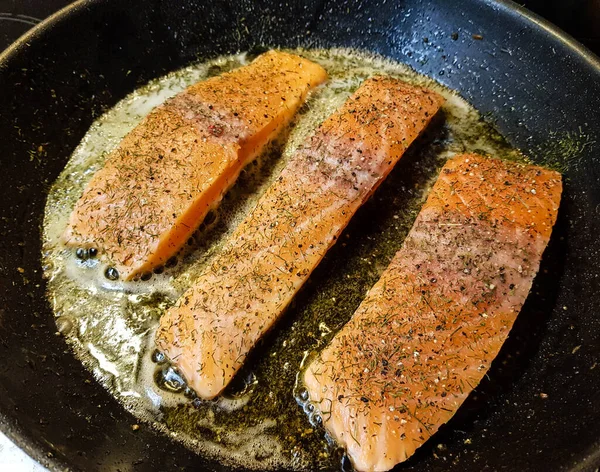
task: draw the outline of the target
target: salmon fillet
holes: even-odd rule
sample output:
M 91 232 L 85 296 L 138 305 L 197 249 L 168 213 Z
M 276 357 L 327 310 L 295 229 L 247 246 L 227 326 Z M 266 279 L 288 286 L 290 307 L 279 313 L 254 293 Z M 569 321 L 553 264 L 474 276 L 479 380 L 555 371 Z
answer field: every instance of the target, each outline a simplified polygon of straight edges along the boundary
M 298 56 L 271 50 L 260 56 L 249 65 L 193 85 L 154 110 L 133 130 L 129 133 L 109 156 L 104 167 L 95 174 L 72 212 L 63 240 L 67 246 L 98 249 L 98 255 L 115 268 L 122 279 L 129 280 L 162 265 L 179 251 L 200 224 L 210 209 L 216 205 L 247 163 L 254 159 L 283 128 L 287 126 L 311 89 L 326 80 L 327 75 L 322 67 Z
M 156 339 L 158 346 L 177 367 L 200 397 L 210 399 L 219 394 L 242 365 L 249 351 L 280 316 L 356 211 L 384 179 L 412 141 L 418 136 L 438 110 L 444 100 L 438 94 L 391 78 L 378 77 L 367 80 L 340 110 L 327 119 L 293 156 L 278 178 L 265 192 L 253 210 L 237 228 L 222 250 L 195 283 L 161 319 Z
M 477 155 L 461 155 L 446 164 L 401 249 L 349 321 L 324 350 L 310 363 L 303 376 L 309 399 L 320 412 L 325 429 L 346 451 L 357 471 L 386 471 L 409 457 L 454 414 L 485 374 L 506 338 L 528 294 L 556 219 L 562 190 L 561 177 L 558 173 L 533 166 L 488 159 Z

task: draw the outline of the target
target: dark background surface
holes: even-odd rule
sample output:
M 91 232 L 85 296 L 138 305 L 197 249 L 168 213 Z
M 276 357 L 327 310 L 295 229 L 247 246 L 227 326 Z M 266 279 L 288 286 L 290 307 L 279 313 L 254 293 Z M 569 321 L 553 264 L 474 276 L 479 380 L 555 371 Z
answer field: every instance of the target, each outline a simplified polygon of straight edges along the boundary
M 560 27 L 587 46 L 600 56 L 600 0 L 528 0 L 517 2 L 542 16 Z M 0 0 L 0 50 L 2 50 L 30 28 L 54 12 L 72 2 L 72 0 Z

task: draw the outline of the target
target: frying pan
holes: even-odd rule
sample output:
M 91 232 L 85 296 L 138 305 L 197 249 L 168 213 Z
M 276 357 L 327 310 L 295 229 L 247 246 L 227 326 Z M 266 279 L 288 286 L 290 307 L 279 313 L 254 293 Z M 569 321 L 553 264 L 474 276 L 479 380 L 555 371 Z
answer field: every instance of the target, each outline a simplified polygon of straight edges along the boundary
M 515 145 L 540 162 L 559 158 L 565 170 L 565 191 L 557 224 L 534 287 L 509 339 L 487 377 L 448 425 L 399 470 L 595 470 L 600 464 L 600 243 L 600 62 L 591 53 L 541 19 L 506 0 L 403 1 L 307 0 L 284 3 L 277 1 L 90 0 L 77 2 L 44 22 L 0 56 L 0 428 L 31 455 L 53 470 L 119 471 L 223 470 L 217 463 L 210 462 L 145 426 L 134 432 L 130 426 L 138 422 L 103 389 L 72 355 L 62 337 L 57 335 L 46 295 L 40 260 L 41 223 L 47 190 L 94 119 L 139 85 L 202 58 L 265 46 L 341 46 L 365 49 L 397 59 L 459 91 Z

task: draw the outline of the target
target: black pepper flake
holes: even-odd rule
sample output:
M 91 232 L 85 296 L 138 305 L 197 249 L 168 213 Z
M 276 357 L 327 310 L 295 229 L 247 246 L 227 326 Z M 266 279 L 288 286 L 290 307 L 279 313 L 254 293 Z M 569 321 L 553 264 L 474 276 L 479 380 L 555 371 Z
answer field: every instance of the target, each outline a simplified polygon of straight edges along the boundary
M 215 124 L 211 124 L 208 128 L 209 133 L 216 137 L 219 137 L 223 135 L 224 131 L 224 126 L 220 124 L 216 123 Z

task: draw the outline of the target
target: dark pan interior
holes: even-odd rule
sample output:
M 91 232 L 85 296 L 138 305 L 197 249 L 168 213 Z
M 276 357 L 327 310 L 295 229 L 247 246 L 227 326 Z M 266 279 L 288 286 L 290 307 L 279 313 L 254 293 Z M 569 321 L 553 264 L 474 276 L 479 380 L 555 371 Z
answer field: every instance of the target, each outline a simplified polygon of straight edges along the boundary
M 349 46 L 370 50 L 395 58 L 457 90 L 487 116 L 516 145 L 538 160 L 553 155 L 574 157 L 566 173 L 565 192 L 555 232 L 534 288 L 509 340 L 487 378 L 447 427 L 399 470 L 594 470 L 600 463 L 600 315 L 600 236 L 600 65 L 597 59 L 535 18 L 527 17 L 512 3 L 475 0 L 437 1 L 268 1 L 97 0 L 79 3 L 43 25 L 0 58 L 0 229 L 0 427 L 32 455 L 52 469 L 146 471 L 220 469 L 144 426 L 133 432 L 134 418 L 100 387 L 70 353 L 62 337 L 56 336 L 40 265 L 40 226 L 47 189 L 61 170 L 68 157 L 95 118 L 140 84 L 195 60 L 259 46 Z

